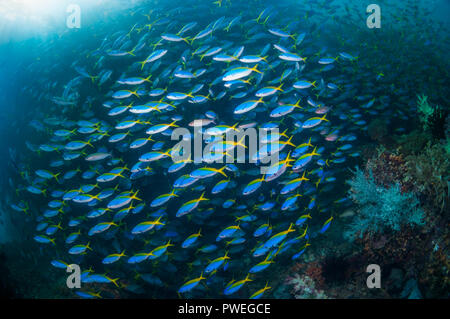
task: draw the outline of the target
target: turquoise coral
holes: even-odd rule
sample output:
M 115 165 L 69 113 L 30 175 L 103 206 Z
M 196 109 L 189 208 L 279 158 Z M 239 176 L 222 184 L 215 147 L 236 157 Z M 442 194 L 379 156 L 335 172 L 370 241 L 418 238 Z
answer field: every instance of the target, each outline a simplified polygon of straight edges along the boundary
M 361 237 L 366 233 L 372 234 L 388 231 L 386 230 L 399 231 L 403 225 L 424 225 L 423 219 L 424 215 L 422 210 L 419 206 L 419 201 L 413 192 L 401 193 L 399 184 L 395 184 L 387 188 L 377 185 L 370 170 L 367 178 L 361 169 L 357 168 L 352 179 L 348 183 L 351 187 L 348 194 L 359 207 L 359 211 L 350 226 L 350 230 L 346 232 L 346 237 L 353 238 L 358 232 Z

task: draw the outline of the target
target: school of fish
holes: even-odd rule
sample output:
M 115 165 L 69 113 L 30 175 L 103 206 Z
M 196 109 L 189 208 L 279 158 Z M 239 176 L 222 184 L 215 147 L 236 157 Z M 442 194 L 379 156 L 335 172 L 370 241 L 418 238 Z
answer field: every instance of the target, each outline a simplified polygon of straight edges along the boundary
M 318 38 L 317 26 L 302 12 L 301 17 L 289 15 L 290 7 L 262 7 L 258 2 L 238 3 L 220 0 L 213 3 L 207 1 L 169 7 L 141 8 L 133 11 L 129 26 L 118 31 L 106 29 L 99 39 L 87 44 L 80 43 L 77 60 L 54 63 L 70 80 L 53 84 L 51 65 L 44 73 L 48 83 L 45 97 L 31 87 L 23 90 L 51 105 L 52 114 L 30 122 L 37 135 L 26 145 L 30 151 L 28 167 L 21 167 L 21 181 L 12 209 L 32 215 L 36 231 L 33 239 L 54 255 L 50 271 L 64 273 L 69 264 L 80 264 L 82 288 L 73 292 L 81 298 L 105 298 L 104 286 L 121 291 L 158 297 L 158 288 L 166 297 L 270 297 L 270 269 L 300 261 L 304 252 L 314 246 L 315 237 L 324 236 L 336 217 L 335 212 L 349 201 L 337 180 L 344 164 L 361 156 L 353 147 L 360 134 L 367 130 L 367 119 L 389 109 L 389 96 L 382 84 L 383 74 L 370 71 L 361 62 L 354 47 L 343 41 L 340 49 L 326 47 Z M 255 153 L 247 155 L 247 163 L 226 163 L 239 147 L 249 150 L 244 140 L 226 141 L 219 139 L 231 131 L 242 132 L 248 128 L 279 131 Z M 174 152 L 180 152 L 171 136 L 176 128 L 187 128 L 192 133 L 181 138 L 191 143 L 195 131 L 202 133 L 212 151 L 199 162 L 193 160 L 173 161 Z M 261 156 L 279 151 L 280 160 L 261 173 Z M 388 116 L 408 118 L 402 111 L 389 110 Z M 39 63 L 29 67 L 38 73 Z

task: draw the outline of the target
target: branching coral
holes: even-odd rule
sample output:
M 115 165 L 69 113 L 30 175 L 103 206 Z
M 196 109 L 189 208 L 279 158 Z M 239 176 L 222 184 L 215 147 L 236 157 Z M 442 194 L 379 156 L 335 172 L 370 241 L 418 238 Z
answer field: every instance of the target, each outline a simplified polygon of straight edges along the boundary
M 375 182 L 371 171 L 369 171 L 367 178 L 361 169 L 357 168 L 352 179 L 348 182 L 351 187 L 348 194 L 359 207 L 359 212 L 355 217 L 346 236 L 351 238 L 358 233 L 362 236 L 366 232 L 370 234 L 384 232 L 388 230 L 396 231 L 400 230 L 403 225 L 423 225 L 424 212 L 419 208 L 419 202 L 414 193 L 401 193 L 399 184 L 394 184 L 387 188 L 379 185 Z

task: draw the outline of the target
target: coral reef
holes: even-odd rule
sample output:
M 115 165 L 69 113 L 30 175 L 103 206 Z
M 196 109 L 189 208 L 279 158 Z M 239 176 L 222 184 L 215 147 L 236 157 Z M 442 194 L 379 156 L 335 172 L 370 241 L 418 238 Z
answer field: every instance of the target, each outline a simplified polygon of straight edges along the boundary
M 292 286 L 292 293 L 296 299 L 327 299 L 327 296 L 324 291 L 316 287 L 316 283 L 313 278 L 312 278 L 307 275 L 294 274 L 294 277 L 287 277 L 286 284 Z
M 380 144 L 365 145 L 361 150 L 363 164 L 355 170 L 348 183 L 350 187 L 349 196 L 356 205 L 352 207 L 346 207 L 336 220 L 335 229 L 348 228 L 344 234 L 331 231 L 327 236 L 333 236 L 332 244 L 324 245 L 322 249 L 305 253 L 303 261 L 296 264 L 288 270 L 285 282 L 291 290 L 291 295 L 297 298 L 450 298 L 449 217 L 448 201 L 449 197 L 450 126 L 448 113 L 441 107 L 429 105 L 426 96 L 421 96 L 417 104 L 419 119 L 423 127 L 402 135 L 388 135 L 383 121 L 376 119 L 369 124 L 368 131 L 369 137 Z M 367 277 L 366 268 L 370 264 L 377 264 L 381 267 L 382 289 L 368 289 L 365 281 Z M 342 237 L 351 239 L 343 242 Z
M 0 298 L 2 299 L 6 299 L 19 298 L 22 296 L 16 291 L 15 287 L 15 283 L 12 279 L 9 271 L 7 267 L 6 266 L 6 257 L 4 253 L 0 251 Z
M 446 124 L 449 114 L 449 110 L 443 108 L 438 105 L 430 105 L 428 101 L 428 96 L 422 95 L 418 97 L 417 108 L 419 119 L 422 124 L 424 131 L 429 130 L 434 138 L 439 139 L 444 139 L 446 136 Z
M 428 97 L 424 95 L 418 95 L 417 98 L 417 109 L 419 117 L 419 119 L 422 124 L 424 129 L 428 128 L 429 119 L 432 115 L 434 113 L 434 109 L 428 102 Z
M 448 252 L 450 240 L 448 233 L 443 240 L 438 240 L 433 244 L 432 253 L 431 253 L 426 266 L 419 277 L 419 284 L 424 287 L 428 287 L 425 290 L 425 297 L 430 298 L 450 298 L 450 275 L 449 271 L 450 267 L 450 260 Z M 450 225 L 446 225 L 447 229 Z
M 408 178 L 408 169 L 406 159 L 401 155 L 395 154 L 384 149 L 380 149 L 376 156 L 369 158 L 366 163 L 364 170 L 367 172 L 372 172 L 372 175 L 376 184 L 388 188 L 394 184 L 400 184 L 401 193 L 413 191 L 414 182 Z
M 397 144 L 396 142 L 397 151 L 404 156 L 415 154 L 421 152 L 423 149 L 432 138 L 431 134 L 429 132 L 425 132 L 417 130 L 415 130 L 410 133 L 398 136 L 395 137 Z
M 383 119 L 379 118 L 378 118 L 371 121 L 368 126 L 368 134 L 371 139 L 377 141 L 381 143 L 386 139 L 388 132 L 387 124 L 386 123 Z
M 443 211 L 446 206 L 448 206 L 449 190 L 449 170 L 450 161 L 448 152 L 445 149 L 440 143 L 434 144 L 429 143 L 422 152 L 414 155 L 410 155 L 406 157 L 409 178 L 416 186 L 416 191 L 424 195 L 429 203 Z
M 353 243 L 363 248 L 360 252 L 347 257 L 350 262 L 364 261 L 379 264 L 386 278 L 384 282 L 385 292 L 389 298 L 448 298 L 450 289 L 448 245 L 450 238 L 448 233 L 449 163 L 449 146 L 448 127 L 445 131 L 435 115 L 443 109 L 428 105 L 426 97 L 421 97 L 418 106 L 421 121 L 423 125 L 423 131 L 416 130 L 408 134 L 396 137 L 396 144 L 388 148 L 381 146 L 367 159 L 363 170 L 357 169 L 350 183 L 350 196 L 359 207 L 350 227 L 350 234 L 359 230 L 359 235 Z M 386 225 L 366 226 L 371 218 L 381 218 Z M 398 220 L 392 212 L 398 204 L 406 213 Z M 383 213 L 384 206 L 379 201 L 390 202 L 391 214 L 388 209 Z M 440 125 L 439 130 L 446 134 L 438 134 L 433 130 Z M 384 192 L 390 192 L 388 196 L 380 194 Z M 442 136 L 447 136 L 446 140 L 442 140 Z M 418 229 L 417 224 L 423 225 Z

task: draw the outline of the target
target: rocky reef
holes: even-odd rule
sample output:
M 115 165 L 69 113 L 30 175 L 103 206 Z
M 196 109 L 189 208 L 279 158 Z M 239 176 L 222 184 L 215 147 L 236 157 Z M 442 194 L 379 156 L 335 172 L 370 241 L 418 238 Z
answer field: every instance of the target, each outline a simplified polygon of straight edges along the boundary
M 417 102 L 417 127 L 421 128 L 402 135 L 389 134 L 387 123 L 377 118 L 368 128 L 368 136 L 374 141 L 373 146 L 366 147 L 363 151 L 365 157 L 348 180 L 348 196 L 354 204 L 344 213 L 334 226 L 336 230 L 328 235 L 336 237 L 324 248 L 314 253 L 311 249 L 305 256 L 305 260 L 291 268 L 285 282 L 290 288 L 292 298 L 450 298 L 449 261 L 449 207 L 450 119 L 448 108 L 430 104 L 426 96 L 420 95 Z M 378 264 L 381 270 L 381 289 L 368 289 L 366 283 L 366 267 L 370 264 Z M 340 237 L 338 227 L 345 230 Z

